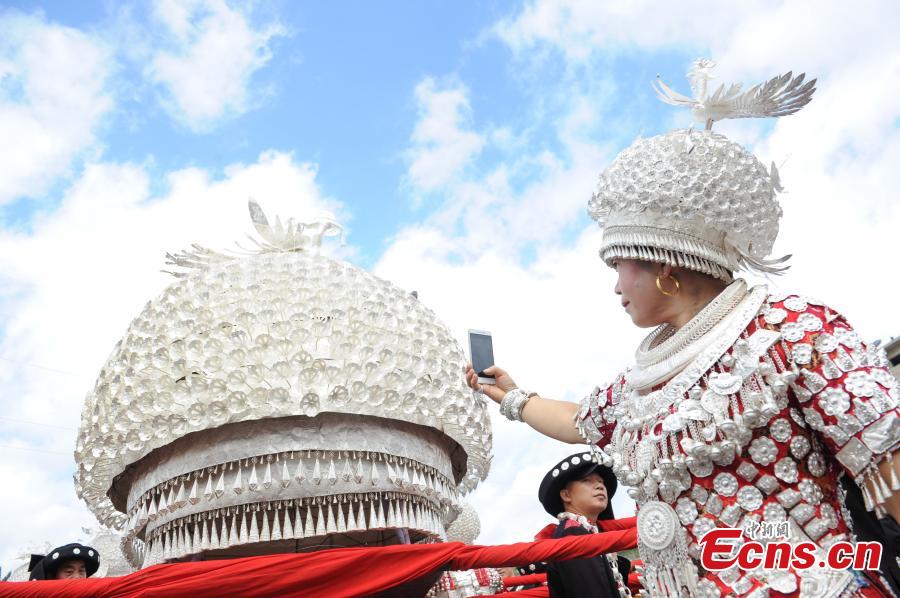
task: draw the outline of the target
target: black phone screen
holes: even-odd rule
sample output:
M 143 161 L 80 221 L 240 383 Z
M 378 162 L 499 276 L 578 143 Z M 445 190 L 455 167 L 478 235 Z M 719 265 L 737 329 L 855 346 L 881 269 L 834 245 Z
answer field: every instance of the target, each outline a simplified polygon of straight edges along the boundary
M 488 335 L 470 333 L 470 345 L 472 362 L 473 368 L 479 377 L 494 378 L 491 376 L 487 376 L 483 374 L 484 369 L 488 368 L 494 365 L 494 360 L 492 344 L 492 337 Z

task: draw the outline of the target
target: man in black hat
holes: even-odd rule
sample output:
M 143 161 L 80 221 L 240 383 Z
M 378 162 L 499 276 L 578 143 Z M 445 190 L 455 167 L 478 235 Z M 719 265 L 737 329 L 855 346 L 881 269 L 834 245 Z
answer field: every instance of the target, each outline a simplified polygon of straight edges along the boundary
M 99 569 L 99 554 L 94 548 L 77 543 L 72 543 L 57 548 L 46 555 L 38 555 L 32 554 L 29 566 L 30 580 L 75 579 L 89 577 Z
M 539 500 L 549 514 L 559 519 L 559 523 L 553 534 L 554 538 L 572 535 L 581 535 L 598 532 L 597 520 L 614 519 L 611 501 L 617 487 L 617 481 L 611 469 L 597 463 L 592 453 L 579 453 L 568 457 L 553 467 L 545 476 L 539 488 Z M 628 559 L 611 554 L 589 558 L 550 563 L 547 567 L 547 579 L 551 598 L 621 597 L 629 595 L 626 583 L 630 567 Z

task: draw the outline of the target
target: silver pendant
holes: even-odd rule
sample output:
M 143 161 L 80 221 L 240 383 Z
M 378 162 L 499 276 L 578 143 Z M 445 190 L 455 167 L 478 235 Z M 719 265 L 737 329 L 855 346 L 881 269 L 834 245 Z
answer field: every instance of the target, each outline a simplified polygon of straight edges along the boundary
M 706 421 L 710 419 L 710 413 L 703 408 L 699 400 L 693 399 L 685 399 L 678 405 L 678 413 L 684 418 L 691 420 Z
M 708 388 L 714 392 L 721 395 L 728 395 L 736 393 L 743 386 L 743 379 L 739 376 L 733 374 L 723 373 L 712 373 L 708 380 Z M 701 402 L 704 400 L 701 396 Z
M 781 326 L 781 334 L 785 341 L 792 342 L 799 342 L 805 335 L 805 331 L 798 323 L 786 323 Z
M 793 363 L 801 365 L 809 364 L 812 361 L 813 349 L 812 345 L 805 343 L 796 343 L 791 350 L 791 356 Z
M 819 335 L 815 342 L 815 347 L 818 352 L 822 354 L 829 353 L 837 348 L 838 343 L 834 336 L 828 333 L 824 333 Z
M 708 492 L 703 486 L 695 485 L 691 490 L 691 498 L 698 503 L 702 505 L 702 504 L 706 503 L 708 496 Z
M 637 516 L 637 533 L 642 543 L 652 550 L 661 551 L 670 547 L 674 543 L 676 529 L 680 526 L 679 518 L 674 509 L 666 503 L 659 501 L 651 501 L 641 506 Z
M 782 323 L 787 317 L 787 313 L 784 309 L 778 308 L 770 308 L 762 315 L 768 324 L 774 325 L 778 325 Z
M 787 489 L 776 495 L 777 501 L 786 509 L 790 509 L 796 505 L 801 499 L 801 494 L 797 490 L 791 489 Z
M 815 508 L 808 504 L 802 502 L 790 510 L 790 517 L 795 520 L 798 524 L 803 525 L 815 515 Z
M 720 419 L 724 417 L 728 410 L 729 402 L 728 397 L 712 389 L 708 389 L 701 395 L 700 402 L 701 406 L 714 417 Z
M 693 457 L 688 457 L 688 466 L 692 474 L 698 477 L 703 478 L 711 475 L 714 469 L 712 461 L 708 459 L 697 459 Z
M 816 332 L 822 329 L 823 325 L 821 320 L 815 315 L 811 313 L 802 313 L 797 319 L 797 323 L 805 330 L 809 332 Z

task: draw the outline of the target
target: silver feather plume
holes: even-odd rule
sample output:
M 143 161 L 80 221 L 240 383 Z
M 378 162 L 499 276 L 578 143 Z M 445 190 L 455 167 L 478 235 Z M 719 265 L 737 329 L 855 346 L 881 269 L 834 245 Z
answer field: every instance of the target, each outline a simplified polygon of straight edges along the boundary
M 261 240 L 247 236 L 254 247 L 246 248 L 236 242 L 239 252 L 220 252 L 193 243 L 191 249 L 173 253 L 166 253 L 166 264 L 186 271 L 162 271 L 180 278 L 189 275 L 190 271 L 206 269 L 217 264 L 233 260 L 242 255 L 266 253 L 293 252 L 307 252 L 318 253 L 324 237 L 340 236 L 341 245 L 345 243 L 342 226 L 336 221 L 333 215 L 324 212 L 310 222 L 295 223 L 290 217 L 285 224 L 276 216 L 274 225 L 270 224 L 260 205 L 253 198 L 249 198 L 248 207 L 252 223 Z

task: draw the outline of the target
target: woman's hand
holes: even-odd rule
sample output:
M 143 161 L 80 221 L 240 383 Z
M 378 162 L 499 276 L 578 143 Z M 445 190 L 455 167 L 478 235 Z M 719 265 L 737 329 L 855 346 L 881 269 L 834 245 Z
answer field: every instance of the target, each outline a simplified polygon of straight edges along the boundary
M 540 396 L 532 396 L 522 408 L 522 416 L 526 423 L 539 432 L 549 437 L 571 444 L 580 444 L 585 442 L 573 424 L 579 405 L 574 403 L 541 398 Z M 506 371 L 496 366 L 486 368 L 484 373 L 495 378 L 495 385 L 478 383 L 478 375 L 474 370 L 471 364 L 467 364 L 465 373 L 467 385 L 474 390 L 482 392 L 496 403 L 500 403 L 506 393 L 518 387 L 515 382 Z
M 513 389 L 517 388 L 516 384 L 506 371 L 496 366 L 492 366 L 484 370 L 484 373 L 495 378 L 495 384 L 478 384 L 478 375 L 474 370 L 471 364 L 467 364 L 466 373 L 466 381 L 469 387 L 477 391 L 481 391 L 492 400 L 498 403 L 502 400 L 506 393 Z

